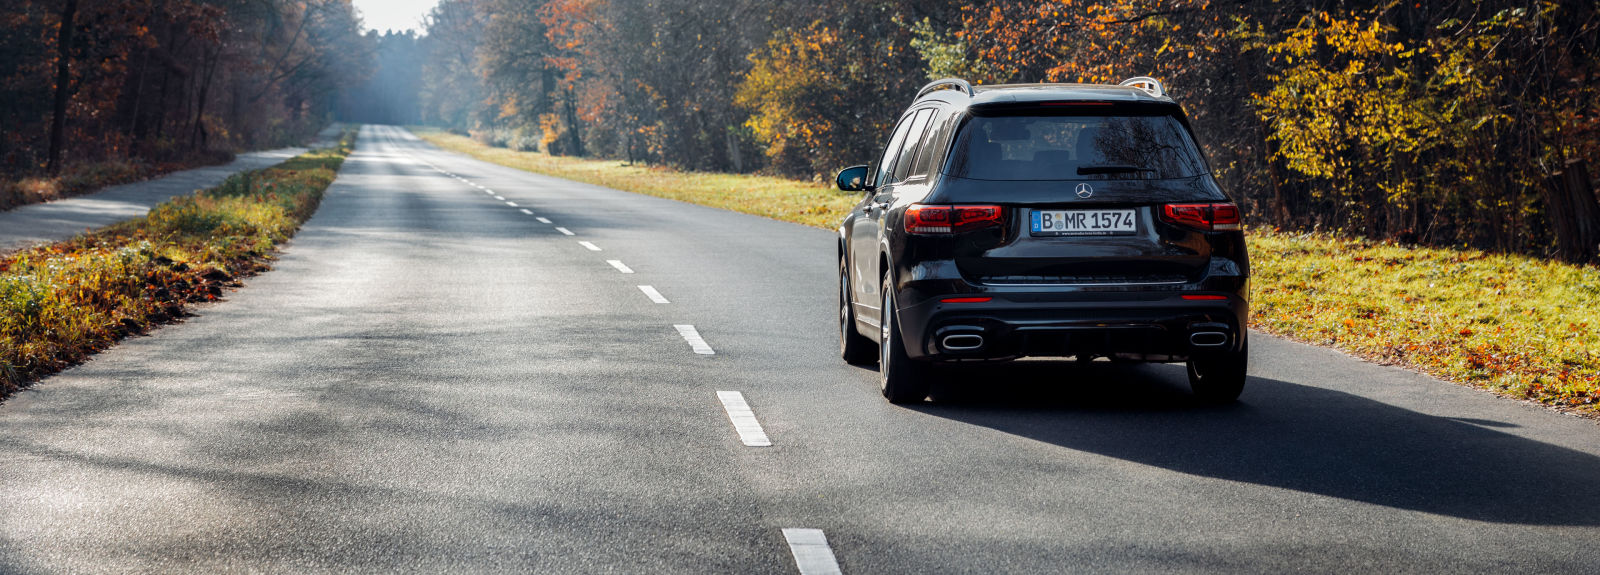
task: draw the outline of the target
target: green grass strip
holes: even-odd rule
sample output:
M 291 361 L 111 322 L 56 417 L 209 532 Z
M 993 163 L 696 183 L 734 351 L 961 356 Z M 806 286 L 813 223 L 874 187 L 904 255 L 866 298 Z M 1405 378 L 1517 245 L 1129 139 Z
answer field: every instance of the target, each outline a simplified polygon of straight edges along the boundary
M 831 184 L 798 181 L 779 177 L 703 172 L 681 172 L 659 167 L 623 164 L 614 160 L 595 160 L 517 151 L 487 146 L 469 138 L 432 128 L 412 127 L 413 133 L 439 147 L 501 165 L 576 181 L 833 230 L 861 197 L 857 194 L 837 191 Z
M 1600 415 L 1600 269 L 1526 257 L 1489 254 L 1477 251 L 1407 247 L 1319 234 L 1292 234 L 1252 228 L 1247 234 L 1252 257 L 1252 324 L 1256 329 L 1310 343 L 1334 347 L 1377 362 L 1403 365 L 1440 378 L 1592 416 Z M 816 183 L 761 176 L 685 172 L 490 147 L 468 138 L 429 128 L 413 128 L 417 135 L 442 148 L 512 168 L 833 230 L 860 198 Z
M 1312 234 L 1250 232 L 1253 279 L 1252 322 L 1257 328 L 1311 343 L 1332 346 L 1378 362 L 1405 365 L 1445 379 L 1590 415 L 1600 414 L 1600 269 L 1520 256 L 1466 250 L 1421 248 Z
M 267 269 L 275 246 L 289 239 L 312 214 L 354 145 L 356 130 L 347 128 L 338 147 L 308 152 L 270 168 L 234 174 L 219 186 L 158 204 L 144 217 L 109 226 L 60 243 L 25 250 L 0 259 L 0 397 L 13 392 L 25 384 L 68 367 L 128 336 L 182 316 L 185 303 L 214 300 L 238 279 Z

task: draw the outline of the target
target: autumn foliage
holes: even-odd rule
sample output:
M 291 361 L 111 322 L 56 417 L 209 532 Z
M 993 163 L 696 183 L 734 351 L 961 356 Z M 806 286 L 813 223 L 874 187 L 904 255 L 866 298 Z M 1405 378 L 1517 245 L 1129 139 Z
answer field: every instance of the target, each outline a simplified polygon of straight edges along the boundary
M 359 34 L 359 22 L 347 0 L 10 0 L 0 5 L 0 194 L 0 204 L 62 196 L 183 166 L 226 159 L 230 151 L 300 143 L 327 123 L 339 92 L 368 73 L 371 49 Z
M 498 145 L 707 170 L 765 171 L 807 178 L 872 159 L 890 123 L 922 82 L 951 75 L 979 83 L 1114 82 L 1136 75 L 1157 76 L 1188 111 L 1216 174 L 1255 224 L 1593 261 L 1600 251 L 1600 205 L 1594 201 L 1593 166 L 1600 153 L 1600 64 L 1600 6 L 1593 2 L 1214 2 L 1207 0 L 1000 0 L 960 2 L 806 0 L 795 2 L 669 0 L 645 3 L 599 0 L 445 0 L 430 23 L 420 118 Z

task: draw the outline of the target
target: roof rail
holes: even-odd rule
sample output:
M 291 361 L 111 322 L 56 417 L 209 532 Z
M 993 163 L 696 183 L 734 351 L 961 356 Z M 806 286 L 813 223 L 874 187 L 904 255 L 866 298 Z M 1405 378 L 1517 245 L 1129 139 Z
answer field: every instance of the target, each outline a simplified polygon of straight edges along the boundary
M 1163 85 L 1155 79 L 1147 76 L 1140 76 L 1129 78 L 1119 83 L 1118 85 L 1136 88 L 1144 91 L 1155 97 L 1163 97 L 1166 93 Z
M 931 82 L 919 90 L 914 100 L 919 100 L 924 96 L 932 92 L 949 87 L 953 87 L 962 90 L 969 96 L 975 95 L 974 91 L 971 86 L 967 81 L 956 78 L 945 78 Z

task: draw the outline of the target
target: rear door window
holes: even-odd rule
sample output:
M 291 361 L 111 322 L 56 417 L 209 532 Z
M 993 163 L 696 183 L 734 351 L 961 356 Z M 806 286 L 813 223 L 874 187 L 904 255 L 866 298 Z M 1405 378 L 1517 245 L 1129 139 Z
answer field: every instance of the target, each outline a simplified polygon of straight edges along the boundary
M 997 116 L 973 116 L 961 130 L 948 168 L 951 176 L 981 180 L 1085 180 L 1108 179 L 1171 179 L 1192 177 L 1208 172 L 1203 159 L 1186 128 L 1175 117 L 1163 115 L 1091 116 L 1069 115 L 1001 115 Z

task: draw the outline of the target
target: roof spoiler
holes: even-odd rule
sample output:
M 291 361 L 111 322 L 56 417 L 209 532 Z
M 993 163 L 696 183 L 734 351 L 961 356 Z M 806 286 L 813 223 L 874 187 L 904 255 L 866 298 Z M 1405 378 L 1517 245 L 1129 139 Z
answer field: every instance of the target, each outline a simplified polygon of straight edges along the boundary
M 1144 91 L 1155 97 L 1159 98 L 1166 95 L 1164 87 L 1158 80 L 1147 76 L 1139 76 L 1124 80 L 1118 85 L 1136 88 Z

